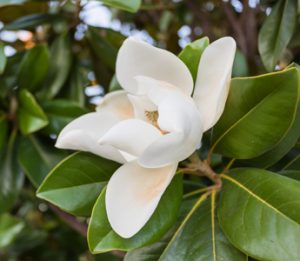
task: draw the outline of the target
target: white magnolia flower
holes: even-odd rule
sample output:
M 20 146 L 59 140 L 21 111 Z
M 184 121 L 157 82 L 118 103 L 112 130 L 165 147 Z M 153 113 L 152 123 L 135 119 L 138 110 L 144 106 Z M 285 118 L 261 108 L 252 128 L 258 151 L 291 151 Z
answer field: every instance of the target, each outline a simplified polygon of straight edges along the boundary
M 116 71 L 117 78 L 124 90 L 113 92 L 105 96 L 96 111 L 80 117 L 66 126 L 59 135 L 56 146 L 60 148 L 87 151 L 123 164 L 113 175 L 108 184 L 106 194 L 106 208 L 109 221 L 114 231 L 124 238 L 132 237 L 146 224 L 157 206 L 161 197 L 175 174 L 179 162 L 187 158 L 200 146 L 202 134 L 216 123 L 223 112 L 229 89 L 232 67 L 236 46 L 235 41 L 229 37 L 224 37 L 214 42 L 207 47 L 201 57 L 193 97 L 193 79 L 188 69 L 182 61 L 173 54 L 165 50 L 159 49 L 133 38 L 128 38 L 121 47 L 117 58 Z

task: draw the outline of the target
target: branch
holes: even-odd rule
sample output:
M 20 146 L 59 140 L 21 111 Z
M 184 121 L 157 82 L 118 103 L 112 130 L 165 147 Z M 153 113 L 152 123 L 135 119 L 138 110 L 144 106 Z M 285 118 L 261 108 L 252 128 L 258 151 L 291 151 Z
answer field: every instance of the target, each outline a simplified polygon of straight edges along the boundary
M 57 207 L 51 204 L 49 204 L 49 208 L 65 223 L 75 231 L 79 233 L 81 235 L 85 237 L 87 237 L 87 224 L 85 224 L 81 222 L 78 221 L 77 218 L 63 211 Z M 117 250 L 109 252 L 113 255 L 117 257 L 123 258 L 125 257 L 125 253 L 121 251 L 115 251 Z

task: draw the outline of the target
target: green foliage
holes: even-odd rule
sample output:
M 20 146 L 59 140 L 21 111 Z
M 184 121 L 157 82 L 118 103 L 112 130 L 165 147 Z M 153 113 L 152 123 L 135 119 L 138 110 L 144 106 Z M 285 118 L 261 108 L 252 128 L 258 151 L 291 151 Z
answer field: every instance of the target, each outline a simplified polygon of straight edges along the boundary
M 292 69 L 294 68 L 280 72 L 263 75 L 258 77 L 240 78 L 235 78 L 232 82 L 225 110 L 218 124 L 214 127 L 212 148 L 225 156 L 238 159 L 247 159 L 256 157 L 271 149 L 279 143 L 293 125 L 298 108 L 299 100 L 299 81 L 297 69 Z
M 37 196 L 48 201 L 66 211 L 75 215 L 84 216 L 90 215 L 93 206 L 98 196 L 106 184 L 110 177 L 119 166 L 117 163 L 86 153 L 76 153 L 65 159 L 56 166 L 50 173 L 41 185 L 37 192 Z
M 300 0 L 256 1 L 256 7 L 249 5 L 250 1 L 239 1 L 240 7 L 231 1 L 161 1 L 119 0 L 83 1 L 55 1 L 3 0 L 0 6 L 0 260 L 64 260 L 121 261 L 125 253 L 112 250 L 128 251 L 124 261 L 241 260 L 300 260 L 299 228 L 300 220 L 300 148 L 299 65 L 300 60 L 299 21 Z M 105 205 L 105 186 L 120 164 L 83 152 L 71 153 L 54 147 L 56 137 L 65 126 L 77 117 L 95 110 L 95 105 L 103 94 L 122 89 L 114 73 L 118 51 L 126 37 L 137 33 L 155 45 L 175 53 L 187 65 L 195 83 L 200 59 L 209 42 L 226 35 L 233 35 L 238 45 L 233 68 L 231 86 L 224 113 L 214 128 L 205 133 L 198 154 L 216 174 L 213 178 L 199 173 L 195 176 L 181 174 L 190 174 L 189 160 L 180 163 L 178 172 L 159 202 L 158 207 L 146 225 L 133 238 L 123 239 L 114 232 L 108 221 Z M 91 13 L 94 8 L 102 21 L 106 16 L 110 19 L 102 28 Z M 266 69 L 274 72 L 265 74 Z
M 299 198 L 300 194 L 300 183 L 292 179 L 286 178 L 271 172 L 257 169 L 245 169 L 233 169 L 228 175 L 224 176 L 224 189 L 221 195 L 220 206 L 218 214 L 221 226 L 229 239 L 234 245 L 246 253 L 260 260 L 297 260 L 300 255 L 298 238 L 300 233 Z
M 275 66 L 292 37 L 297 23 L 297 0 L 279 0 L 273 8 L 271 14 L 267 18 L 264 23 L 261 29 L 259 34 L 258 45 L 259 51 L 263 62 L 265 66 L 268 71 L 273 71 Z

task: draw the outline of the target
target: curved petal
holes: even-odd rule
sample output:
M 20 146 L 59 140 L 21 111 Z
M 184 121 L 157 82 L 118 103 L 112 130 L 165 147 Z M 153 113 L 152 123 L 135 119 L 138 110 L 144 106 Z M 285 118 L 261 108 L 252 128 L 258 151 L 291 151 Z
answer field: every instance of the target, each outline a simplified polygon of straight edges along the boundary
M 129 100 L 125 91 L 116 91 L 105 96 L 97 108 L 97 112 L 89 113 L 78 118 L 71 122 L 63 129 L 59 135 L 55 146 L 59 148 L 76 150 L 87 151 L 106 158 L 122 163 L 127 162 L 127 157 L 112 146 L 108 145 L 104 145 L 100 146 L 97 142 L 111 127 L 123 120 L 134 117 L 133 108 Z
M 188 69 L 182 61 L 172 53 L 165 50 L 154 47 L 144 42 L 131 37 L 125 40 L 118 53 L 116 65 L 116 75 L 118 80 L 123 88 L 128 91 L 135 94 L 137 91 L 137 83 L 134 78 L 136 76 L 141 75 L 153 78 L 157 80 L 167 82 L 182 89 L 187 95 L 191 95 L 193 87 L 193 79 Z
M 57 148 L 66 149 L 85 151 L 90 152 L 103 157 L 116 161 L 120 163 L 124 163 L 127 161 L 125 159 L 119 151 L 111 146 L 107 145 L 101 147 L 97 142 L 104 134 L 106 132 L 114 125 L 120 121 L 118 117 L 111 113 L 105 112 L 107 113 L 93 112 L 84 115 L 76 119 L 67 125 L 61 132 L 58 137 L 55 145 Z
M 153 169 L 142 168 L 135 160 L 122 166 L 114 173 L 109 182 L 107 188 L 105 200 L 108 219 L 114 231 L 124 238 L 129 238 L 136 234 L 146 223 L 149 220 L 157 206 L 162 195 L 171 181 L 176 171 L 177 163 L 163 168 Z
M 214 42 L 207 47 L 202 54 L 198 69 L 198 73 L 193 97 L 203 119 L 203 129 L 205 131 L 212 127 L 219 119 L 224 109 L 229 90 L 232 69 L 236 48 L 236 44 L 233 38 L 229 37 L 224 37 Z
M 106 110 L 111 112 L 117 116 L 121 119 L 127 119 L 132 118 L 134 117 L 134 113 L 132 105 L 127 96 L 127 92 L 125 91 L 115 91 L 105 95 L 101 101 L 98 105 L 96 109 L 96 111 L 103 112 Z
M 129 119 L 131 120 L 126 120 L 119 123 L 112 127 L 98 142 L 102 145 L 109 145 L 114 147 L 119 150 L 123 151 L 132 155 L 137 156 L 141 155 L 146 148 L 157 139 L 162 135 L 158 129 L 152 125 L 144 121 L 137 119 Z
M 202 125 L 200 115 L 191 97 L 180 95 L 170 95 L 159 105 L 158 110 L 159 115 L 158 122 L 159 127 L 168 134 L 166 134 L 157 139 L 145 149 L 144 153 L 139 157 L 138 161 L 142 166 L 150 168 L 162 167 L 172 163 L 182 161 L 192 154 L 199 146 L 202 136 Z

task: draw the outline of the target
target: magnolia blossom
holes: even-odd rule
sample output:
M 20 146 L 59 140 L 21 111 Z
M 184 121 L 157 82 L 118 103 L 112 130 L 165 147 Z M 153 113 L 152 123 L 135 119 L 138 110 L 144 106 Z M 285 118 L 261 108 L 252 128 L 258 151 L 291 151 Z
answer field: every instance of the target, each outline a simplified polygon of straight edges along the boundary
M 224 37 L 210 44 L 203 53 L 200 61 L 195 88 L 191 74 L 185 64 L 176 56 L 168 51 L 156 48 L 146 43 L 133 38 L 128 38 L 123 44 L 119 51 L 116 66 L 116 76 L 124 90 L 107 94 L 97 108 L 96 112 L 89 113 L 74 120 L 63 129 L 57 140 L 56 146 L 59 148 L 88 151 L 105 158 L 113 160 L 123 164 L 113 175 L 108 183 L 105 199 L 108 218 L 113 230 L 124 238 L 132 237 L 146 224 L 157 206 L 162 195 L 170 183 L 176 171 L 179 162 L 190 156 L 196 149 L 200 147 L 202 134 L 216 123 L 223 111 L 228 93 L 236 45 L 234 40 L 229 37 Z

